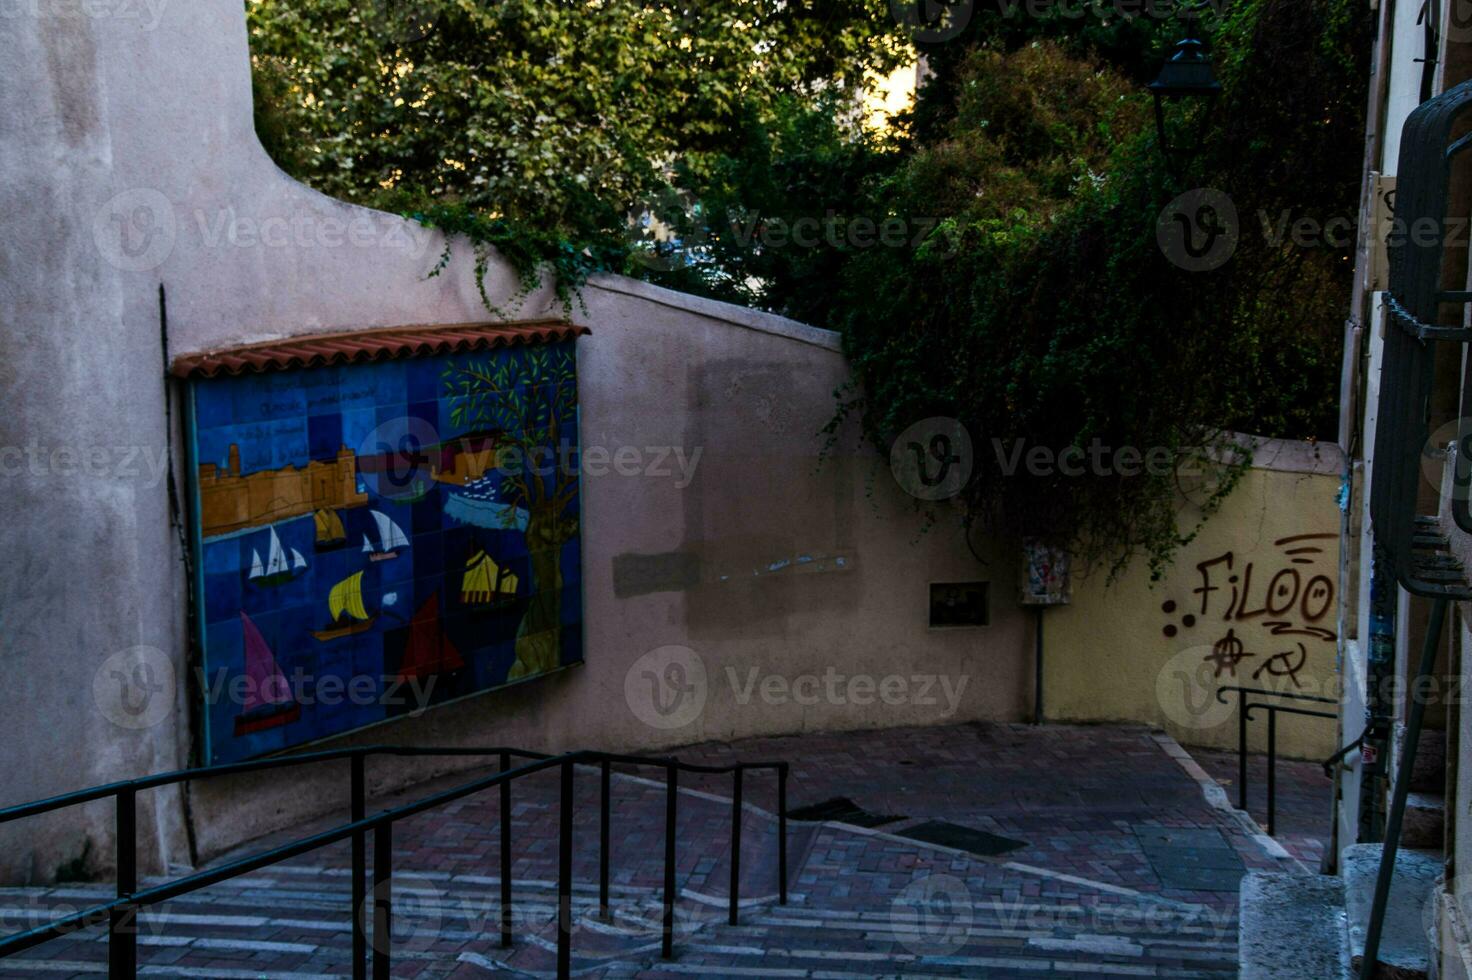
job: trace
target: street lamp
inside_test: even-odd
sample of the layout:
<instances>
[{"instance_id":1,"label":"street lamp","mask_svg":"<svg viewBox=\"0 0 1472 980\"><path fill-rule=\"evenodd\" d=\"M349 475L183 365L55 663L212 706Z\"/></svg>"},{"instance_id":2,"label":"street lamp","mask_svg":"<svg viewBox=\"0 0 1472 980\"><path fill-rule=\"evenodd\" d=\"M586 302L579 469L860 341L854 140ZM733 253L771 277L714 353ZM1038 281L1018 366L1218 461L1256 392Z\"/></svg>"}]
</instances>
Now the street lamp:
<instances>
[{"instance_id":1,"label":"street lamp","mask_svg":"<svg viewBox=\"0 0 1472 980\"><path fill-rule=\"evenodd\" d=\"M1210 104L1220 94L1221 86L1215 76L1205 42L1190 35L1178 43L1156 79L1147 86L1154 97L1159 148L1169 166L1173 154L1168 144L1165 123L1165 102L1169 99L1202 98ZM1206 121L1204 117L1192 147L1188 147L1188 156L1198 150L1205 131Z\"/></svg>"}]
</instances>

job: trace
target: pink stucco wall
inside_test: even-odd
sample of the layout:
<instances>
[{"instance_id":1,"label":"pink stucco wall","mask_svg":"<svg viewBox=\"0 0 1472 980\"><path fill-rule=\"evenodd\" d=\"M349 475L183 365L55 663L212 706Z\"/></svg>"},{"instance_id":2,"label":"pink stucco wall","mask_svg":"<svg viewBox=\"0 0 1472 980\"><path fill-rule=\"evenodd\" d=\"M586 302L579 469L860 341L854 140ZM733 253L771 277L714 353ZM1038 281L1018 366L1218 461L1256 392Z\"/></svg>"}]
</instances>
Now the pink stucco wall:
<instances>
[{"instance_id":1,"label":"pink stucco wall","mask_svg":"<svg viewBox=\"0 0 1472 980\"><path fill-rule=\"evenodd\" d=\"M623 279L591 285L575 318L594 330L579 346L584 447L637 448L646 467L662 451L696 460L691 472L586 475L584 489L586 667L396 722L358 737L361 741L642 749L779 732L1019 718L1028 703L1026 621L1013 602L1014 556L983 550L984 565L955 533L928 532L882 459L846 440L824 461L818 455L845 371L835 335L782 319L672 294ZM154 460L182 438L168 427L157 289L168 289L168 355L306 333L485 319L464 248L441 277L427 279L443 241L403 220L335 202L288 179L263 153L252 131L247 37L240 0L135 5L137 16L57 16L46 4L0 21L10 80L0 90L0 302L7 346L0 368L11 409L0 422L0 445L136 450ZM42 467L5 471L5 499L27 520L4 522L0 537L6 675L3 804L187 764L191 753L186 574L162 472L74 472L43 453ZM142 836L156 863L187 863L230 843L343 804L340 774L302 772L156 792L143 801ZM96 864L109 862L111 806L99 804L0 834L0 878L44 880L92 839ZM169 710L147 727L120 726L98 701L109 658L141 646L157 652L172 669ZM677 726L641 706L646 654L673 645L694 652L706 674L704 706ZM930 631L925 620L929 581L992 579L992 626ZM377 778L386 785L430 774L385 763ZM507 299L515 277L494 265L491 295ZM527 318L550 311L545 292L523 304Z\"/></svg>"}]
</instances>

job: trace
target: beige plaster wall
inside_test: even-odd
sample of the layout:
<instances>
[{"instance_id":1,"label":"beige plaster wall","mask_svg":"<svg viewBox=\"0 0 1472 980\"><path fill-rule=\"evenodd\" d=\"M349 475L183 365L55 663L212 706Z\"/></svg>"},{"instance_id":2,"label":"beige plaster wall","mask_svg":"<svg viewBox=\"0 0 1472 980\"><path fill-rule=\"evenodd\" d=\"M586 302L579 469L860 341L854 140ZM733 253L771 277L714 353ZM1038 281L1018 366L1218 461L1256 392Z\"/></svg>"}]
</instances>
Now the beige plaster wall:
<instances>
[{"instance_id":1,"label":"beige plaster wall","mask_svg":"<svg viewBox=\"0 0 1472 980\"><path fill-rule=\"evenodd\" d=\"M1111 586L1098 574L1076 581L1072 604L1045 613L1047 718L1078 721L1134 721L1160 726L1183 744L1235 749L1238 739L1235 694L1223 706L1214 695L1223 686L1254 687L1339 698L1335 635L1339 576L1339 512L1334 498L1340 484L1341 452L1333 446L1267 440L1258 447L1252 469L1195 540L1183 548L1162 581L1151 583L1144 561L1136 562ZM1279 753L1288 756L1323 759L1334 752L1335 721L1279 715ZM1256 752L1266 747L1266 714L1254 713L1249 745ZM1181 527L1194 523L1195 507L1183 502ZM1302 706L1335 714L1337 704Z\"/></svg>"},{"instance_id":2,"label":"beige plaster wall","mask_svg":"<svg viewBox=\"0 0 1472 980\"><path fill-rule=\"evenodd\" d=\"M10 519L0 523L0 600L6 677L0 806L197 761L188 649L188 575L167 495L167 450L183 487L178 392L163 379L166 357L275 338L402 324L448 324L489 319L476 290L469 249L458 249L443 275L431 279L444 239L403 219L335 202L287 178L262 151L252 128L249 50L240 0L194 0L81 16L40 5L0 19L8 75L0 100L0 319L7 412L0 414L0 447L37 450L0 474ZM1025 620L1012 604L998 603L987 628L928 630L927 583L989 577L958 535L922 526L883 460L845 440L825 461L818 457L845 368L833 333L613 278L589 287L575 317L594 331L578 344L584 446L684 454L694 468L587 474L583 493L586 667L384 725L354 741L637 750L750 734L1020 718L1025 706ZM146 793L139 819L145 868L183 864L314 813L347 811L341 766ZM103 802L0 829L0 880L44 881L85 853L90 870L104 874L112 859L112 806ZM432 775L436 767L385 762L373 770L380 787ZM513 296L515 274L493 261L486 288L499 304ZM653 688L673 657L687 673L678 691ZM520 305L526 319L556 312L545 289ZM101 452L109 466L84 469L56 450ZM160 285L169 299L167 350L158 313ZM117 708L147 698L146 720Z\"/></svg>"}]
</instances>

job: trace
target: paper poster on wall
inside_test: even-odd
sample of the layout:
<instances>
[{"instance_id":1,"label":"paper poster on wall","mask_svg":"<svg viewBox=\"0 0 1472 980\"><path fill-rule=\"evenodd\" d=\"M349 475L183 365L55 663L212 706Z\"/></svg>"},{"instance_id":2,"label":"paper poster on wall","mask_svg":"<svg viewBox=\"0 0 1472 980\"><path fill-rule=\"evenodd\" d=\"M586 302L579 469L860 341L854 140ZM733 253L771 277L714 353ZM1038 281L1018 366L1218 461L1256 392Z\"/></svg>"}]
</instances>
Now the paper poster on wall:
<instances>
[{"instance_id":1,"label":"paper poster on wall","mask_svg":"<svg viewBox=\"0 0 1472 980\"><path fill-rule=\"evenodd\" d=\"M558 670L583 659L575 340L548 343L458 350L426 356L259 371L190 380L197 599L202 657L203 725L209 763L224 763L297 746Z\"/></svg>"}]
</instances>

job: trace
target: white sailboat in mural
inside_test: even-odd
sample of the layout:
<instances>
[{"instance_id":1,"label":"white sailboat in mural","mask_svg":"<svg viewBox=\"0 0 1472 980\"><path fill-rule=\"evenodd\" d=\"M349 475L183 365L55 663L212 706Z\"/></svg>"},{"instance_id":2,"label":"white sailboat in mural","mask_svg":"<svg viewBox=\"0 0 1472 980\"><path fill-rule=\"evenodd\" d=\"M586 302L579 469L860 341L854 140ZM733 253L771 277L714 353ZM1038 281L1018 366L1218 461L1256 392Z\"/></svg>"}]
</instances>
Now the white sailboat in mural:
<instances>
[{"instance_id":1,"label":"white sailboat in mural","mask_svg":"<svg viewBox=\"0 0 1472 980\"><path fill-rule=\"evenodd\" d=\"M403 530L391 519L380 511L374 510L369 512L376 523L380 543L376 547L367 534L363 536L362 552L368 555L371 561L382 561L397 558L399 551L409 547L409 541Z\"/></svg>"},{"instance_id":2,"label":"white sailboat in mural","mask_svg":"<svg viewBox=\"0 0 1472 980\"><path fill-rule=\"evenodd\" d=\"M303 570L307 568L307 562L297 549L291 547L289 560L274 528L271 527L267 561L263 564L258 550L252 548L252 560L248 580L255 584L265 586L276 586L292 580Z\"/></svg>"}]
</instances>

